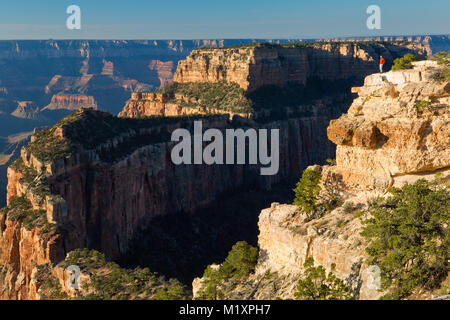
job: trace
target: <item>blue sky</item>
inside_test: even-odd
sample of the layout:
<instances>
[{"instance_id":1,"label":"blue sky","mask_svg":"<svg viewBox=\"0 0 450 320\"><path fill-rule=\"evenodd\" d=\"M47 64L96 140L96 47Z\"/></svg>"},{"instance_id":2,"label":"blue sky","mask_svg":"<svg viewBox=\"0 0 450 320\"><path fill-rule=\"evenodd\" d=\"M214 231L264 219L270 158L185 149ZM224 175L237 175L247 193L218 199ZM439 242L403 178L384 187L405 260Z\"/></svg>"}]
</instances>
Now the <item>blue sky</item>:
<instances>
[{"instance_id":1,"label":"blue sky","mask_svg":"<svg viewBox=\"0 0 450 320\"><path fill-rule=\"evenodd\" d=\"M175 0L129 0L123 1L101 0L0 0L0 39L187 39L234 38L312 38L358 36L432 34L450 34L450 0L340 0L212 0L191 0L187 1ZM67 30L66 25L66 8L73 3L81 8L82 30ZM380 6L382 15L381 30L369 30L366 26L367 17L366 8L373 3Z\"/></svg>"}]
</instances>

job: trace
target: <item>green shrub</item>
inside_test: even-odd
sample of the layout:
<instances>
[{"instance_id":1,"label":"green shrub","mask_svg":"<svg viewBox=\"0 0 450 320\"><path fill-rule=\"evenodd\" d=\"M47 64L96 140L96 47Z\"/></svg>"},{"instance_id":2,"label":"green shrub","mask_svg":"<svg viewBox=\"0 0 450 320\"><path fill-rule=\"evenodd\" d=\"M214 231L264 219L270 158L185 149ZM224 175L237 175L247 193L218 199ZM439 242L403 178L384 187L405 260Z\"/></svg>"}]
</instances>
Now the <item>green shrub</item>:
<instances>
[{"instance_id":1,"label":"green shrub","mask_svg":"<svg viewBox=\"0 0 450 320\"><path fill-rule=\"evenodd\" d=\"M297 300L351 300L353 297L350 290L341 279L337 278L333 273L326 274L326 271L323 266L314 267L314 259L310 257L306 259L304 264L305 270L301 279L299 279L297 286L297 291L294 295Z\"/></svg>"},{"instance_id":2,"label":"green shrub","mask_svg":"<svg viewBox=\"0 0 450 320\"><path fill-rule=\"evenodd\" d=\"M212 300L224 298L224 294L220 288L220 285L229 281L233 282L244 278L253 273L259 256L258 249L250 245L244 241L238 241L232 248L222 265L214 267L213 265L209 265L205 270L203 277L204 281L200 290L199 299L206 300Z\"/></svg>"},{"instance_id":3,"label":"green shrub","mask_svg":"<svg viewBox=\"0 0 450 320\"><path fill-rule=\"evenodd\" d=\"M413 67L414 66L410 63L419 60L418 57L410 53L409 53L404 56L405 57L395 59L394 61L394 65L392 66L392 70L399 70L412 69Z\"/></svg>"},{"instance_id":4,"label":"green shrub","mask_svg":"<svg viewBox=\"0 0 450 320\"><path fill-rule=\"evenodd\" d=\"M38 283L41 283L40 290L41 295L41 299L46 300L62 300L68 298L67 294L63 293L61 285L59 281L56 277L51 274L51 268L50 264L45 264L39 265L37 267L36 279Z\"/></svg>"},{"instance_id":5,"label":"green shrub","mask_svg":"<svg viewBox=\"0 0 450 320\"><path fill-rule=\"evenodd\" d=\"M344 213L348 213L347 214L354 212L357 208L357 206L352 202L349 201L344 203L343 208Z\"/></svg>"},{"instance_id":6,"label":"green shrub","mask_svg":"<svg viewBox=\"0 0 450 320\"><path fill-rule=\"evenodd\" d=\"M156 91L165 95L171 102L178 103L185 107L198 107L206 109L209 108L222 110L230 112L241 113L249 113L253 112L253 103L246 97L245 92L238 84L233 82L220 81L218 82L202 82L180 83L174 82ZM178 101L175 96L176 94L180 94L188 98L187 101Z\"/></svg>"},{"instance_id":7,"label":"green shrub","mask_svg":"<svg viewBox=\"0 0 450 320\"><path fill-rule=\"evenodd\" d=\"M303 172L301 180L297 184L294 190L295 196L293 203L306 213L311 213L316 210L316 205L318 198L318 196L321 190L319 183L321 176L321 171L311 169L307 169Z\"/></svg>"},{"instance_id":8,"label":"green shrub","mask_svg":"<svg viewBox=\"0 0 450 320\"><path fill-rule=\"evenodd\" d=\"M186 294L186 289L181 283L174 279L170 279L168 287L158 289L153 299L154 300L185 300L187 299Z\"/></svg>"},{"instance_id":9,"label":"green shrub","mask_svg":"<svg viewBox=\"0 0 450 320\"><path fill-rule=\"evenodd\" d=\"M431 106L431 102L424 100L420 101L417 101L415 105L416 108L419 113L422 113L423 111Z\"/></svg>"},{"instance_id":10,"label":"green shrub","mask_svg":"<svg viewBox=\"0 0 450 320\"><path fill-rule=\"evenodd\" d=\"M450 54L449 52L441 51L442 52L438 52L433 56L432 60L436 61L440 64L445 65L450 65Z\"/></svg>"},{"instance_id":11,"label":"green shrub","mask_svg":"<svg viewBox=\"0 0 450 320\"><path fill-rule=\"evenodd\" d=\"M86 283L82 283L83 292L78 292L77 299L100 300L119 300L142 299L165 300L180 300L189 299L190 297L185 287L177 279L171 279L167 280L163 277L151 272L148 268L140 268L130 269L122 268L117 264L113 262L107 262L104 254L95 250L90 250L86 248L71 251L67 256L65 260L61 263L61 267L66 268L70 265L75 265L79 266L82 272L91 275L90 281Z\"/></svg>"},{"instance_id":12,"label":"green shrub","mask_svg":"<svg viewBox=\"0 0 450 320\"><path fill-rule=\"evenodd\" d=\"M381 198L371 203L369 210L371 217L365 221L362 235L370 241L366 250L370 257L369 263L378 265L381 271L381 289L391 291L391 296L395 299L401 299L411 294L416 287L431 289L438 287L442 281L447 276L449 268L450 237L449 226L450 217L449 213L450 203L447 191L425 180L418 180L416 183L399 188L390 188L391 196L385 199Z\"/></svg>"},{"instance_id":13,"label":"green shrub","mask_svg":"<svg viewBox=\"0 0 450 320\"><path fill-rule=\"evenodd\" d=\"M23 195L19 197L13 197L8 205L0 210L0 214L5 214L7 219L9 220L21 222L24 228L29 231L35 228L39 228L39 235L43 235L56 230L56 224L50 223L47 220L46 210L34 210L30 201L25 197L27 196Z\"/></svg>"},{"instance_id":14,"label":"green shrub","mask_svg":"<svg viewBox=\"0 0 450 320\"><path fill-rule=\"evenodd\" d=\"M20 156L10 164L10 166L11 168L17 171L21 171L25 169L25 165L23 160L21 156Z\"/></svg>"},{"instance_id":15,"label":"green shrub","mask_svg":"<svg viewBox=\"0 0 450 320\"><path fill-rule=\"evenodd\" d=\"M336 222L335 226L337 227L335 228L340 228L346 225L349 221L345 219L341 218L339 218Z\"/></svg>"},{"instance_id":16,"label":"green shrub","mask_svg":"<svg viewBox=\"0 0 450 320\"><path fill-rule=\"evenodd\" d=\"M340 198L336 197L335 198L327 199L323 204L324 207L327 212L330 212L344 204L344 200Z\"/></svg>"},{"instance_id":17,"label":"green shrub","mask_svg":"<svg viewBox=\"0 0 450 320\"><path fill-rule=\"evenodd\" d=\"M57 126L52 126L54 127L49 127L36 132L33 136L35 140L27 145L25 148L30 152L34 154L38 159L44 162L50 162L57 159L68 157L72 154L70 143L65 139L60 139L54 135L57 128Z\"/></svg>"},{"instance_id":18,"label":"green shrub","mask_svg":"<svg viewBox=\"0 0 450 320\"><path fill-rule=\"evenodd\" d=\"M440 83L445 82L449 82L450 80L450 68L448 67L444 69L438 69L432 72L430 76L431 79L435 82Z\"/></svg>"}]
</instances>

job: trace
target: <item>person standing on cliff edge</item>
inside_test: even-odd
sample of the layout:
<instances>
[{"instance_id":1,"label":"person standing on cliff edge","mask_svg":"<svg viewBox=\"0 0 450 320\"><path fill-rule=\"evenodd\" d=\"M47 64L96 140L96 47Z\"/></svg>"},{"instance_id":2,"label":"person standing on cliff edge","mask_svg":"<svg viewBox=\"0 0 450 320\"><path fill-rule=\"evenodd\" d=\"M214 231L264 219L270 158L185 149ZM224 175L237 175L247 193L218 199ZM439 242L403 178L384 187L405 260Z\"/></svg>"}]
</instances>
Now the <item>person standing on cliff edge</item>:
<instances>
[{"instance_id":1,"label":"person standing on cliff edge","mask_svg":"<svg viewBox=\"0 0 450 320\"><path fill-rule=\"evenodd\" d=\"M379 66L380 70L380 73L383 73L383 67L386 61L385 60L383 57L384 56L380 56Z\"/></svg>"}]
</instances>

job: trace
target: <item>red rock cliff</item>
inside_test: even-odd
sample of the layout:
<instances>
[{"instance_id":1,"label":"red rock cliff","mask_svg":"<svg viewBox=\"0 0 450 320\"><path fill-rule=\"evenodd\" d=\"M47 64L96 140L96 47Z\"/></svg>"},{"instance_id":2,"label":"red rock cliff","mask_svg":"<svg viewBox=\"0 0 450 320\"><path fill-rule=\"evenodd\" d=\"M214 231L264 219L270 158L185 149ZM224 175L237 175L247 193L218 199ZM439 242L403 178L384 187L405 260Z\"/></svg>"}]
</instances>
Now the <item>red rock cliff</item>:
<instances>
[{"instance_id":1,"label":"red rock cliff","mask_svg":"<svg viewBox=\"0 0 450 320\"><path fill-rule=\"evenodd\" d=\"M400 45L393 43L379 44L355 43L337 43L319 42L287 45L278 45L264 44L218 49L208 48L194 50L185 60L179 61L177 69L174 75L174 83L189 86L193 84L210 83L235 83L243 90L242 97L257 90L270 92L274 87L298 86L303 87L304 92L300 94L299 89L292 93L307 96L308 92L321 91L321 96L329 95L332 90L344 92L353 85L361 83L366 75L377 72L380 52L387 59L388 63L408 52L413 52L420 55L425 53L425 48L417 44ZM181 89L172 96L166 95L163 90L153 93L143 92L133 94L123 110L119 115L123 117L132 117L154 115L164 115L169 116L199 113L234 113L229 110L222 110L209 105L198 107L202 103L197 96L190 96Z\"/></svg>"},{"instance_id":2,"label":"red rock cliff","mask_svg":"<svg viewBox=\"0 0 450 320\"><path fill-rule=\"evenodd\" d=\"M136 230L150 222L153 217L169 213L190 212L213 201L226 191L258 185L265 189L277 182L294 178L312 161L317 162L332 155L333 149L331 143L326 143L325 128L329 119L323 116L316 116L271 122L262 125L243 119L240 125L247 127L280 128L280 170L277 175L269 177L260 176L258 166L189 165L175 166L170 157L170 150L174 143L168 141L171 132L178 126L192 128L192 120L182 121L175 118L166 124L132 127L123 126L130 122L126 119L119 119L105 113L88 109L79 111L47 132L37 133L28 147L23 149L19 164L8 168L8 204L23 196L30 204L30 209L41 209L45 219L43 226L32 224L27 232L19 221L14 223L15 206L4 211L1 237L2 253L0 264L4 266L4 278L1 282L5 298L37 298L36 283L32 288L34 268L45 263L55 264L63 259L70 250L86 247L99 249L110 259L119 257L126 252ZM232 127L228 116L216 116L203 119L203 126L224 129ZM47 152L47 148L53 148L66 141L71 149L59 149ZM43 228L49 228L48 223L56 229L39 237ZM95 144L89 141L98 134L105 138L94 138ZM64 157L51 160L53 153ZM320 150L314 150L317 143L323 146ZM123 128L119 132L115 128Z\"/></svg>"},{"instance_id":3,"label":"red rock cliff","mask_svg":"<svg viewBox=\"0 0 450 320\"><path fill-rule=\"evenodd\" d=\"M75 94L55 94L52 98L50 104L43 109L55 110L56 109L62 109L75 110L81 107L97 109L97 104L94 97L90 96Z\"/></svg>"}]
</instances>

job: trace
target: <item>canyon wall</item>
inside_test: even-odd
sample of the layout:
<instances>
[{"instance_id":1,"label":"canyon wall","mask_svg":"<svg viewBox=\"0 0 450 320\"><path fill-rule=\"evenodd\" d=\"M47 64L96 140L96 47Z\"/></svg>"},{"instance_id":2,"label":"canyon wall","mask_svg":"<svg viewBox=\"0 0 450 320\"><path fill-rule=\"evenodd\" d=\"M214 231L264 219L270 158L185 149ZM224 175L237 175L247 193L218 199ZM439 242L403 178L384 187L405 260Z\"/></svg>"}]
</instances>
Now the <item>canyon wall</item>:
<instances>
[{"instance_id":1,"label":"canyon wall","mask_svg":"<svg viewBox=\"0 0 450 320\"><path fill-rule=\"evenodd\" d=\"M411 43L400 45L393 43L368 44L364 43L331 43L319 42L313 43L288 44L284 45L258 44L219 49L196 49L184 60L180 61L173 79L178 86L191 86L184 90L176 89L174 94L167 93L171 86L153 93L134 93L119 116L128 117L155 115L183 115L202 112L198 107L203 102L203 113L230 113L230 110L223 110L204 103L198 96L188 94L194 84L235 83L243 90L241 100L245 100L244 91L253 101L253 117L258 116L258 112L265 107L261 100L273 100L282 107L295 106L288 95L320 99L325 96L341 94L349 96L350 86L361 83L366 75L377 72L379 55L386 57L389 66L397 58L407 53L414 53L423 57L427 51L419 44ZM277 96L283 87L287 87L283 96Z\"/></svg>"},{"instance_id":2,"label":"canyon wall","mask_svg":"<svg viewBox=\"0 0 450 320\"><path fill-rule=\"evenodd\" d=\"M33 265L47 263L57 263L71 250L82 247L94 248L104 252L109 259L117 258L126 252L137 230L149 223L154 216L178 212L188 213L211 202L226 191L251 188L270 188L274 183L295 179L307 164L332 156L333 146L324 142L326 138L324 128L329 121L325 118L312 118L292 119L259 125L240 119L240 127L280 128L280 172L275 176L260 177L259 166L239 165L173 165L169 152L175 143L166 140L156 143L143 142L162 136L166 138L177 126L192 127L192 120L174 125L143 128L135 132L118 135L93 149L78 152L68 158L45 163L24 148L20 160L24 162L24 167L8 168L8 203L24 194L35 210L44 210L48 221L56 223L59 229L47 236L49 242L39 239L39 227L32 229L32 235L26 232L20 223L4 223L1 239L1 249L4 255L0 263L6 267L3 284L4 298L31 298L35 292L21 292L22 285L10 285L21 279L24 288L28 288L32 278ZM52 194L43 200L31 186L32 182L22 179L30 166L42 174ZM87 130L90 124L97 122L108 114L85 109L73 124ZM222 129L232 128L233 124L226 115L204 118L202 126ZM39 259L34 256L27 256L25 252L42 253ZM71 132L72 127L68 125L58 132ZM128 146L138 142L143 143L130 150ZM15 234L33 237L28 241ZM13 256L17 257L17 263L12 263L9 259ZM2 216L3 221L9 221L7 213ZM314 150L317 144L322 144L321 150ZM26 243L28 247L21 249L19 245ZM103 125L101 130L107 130L108 126Z\"/></svg>"},{"instance_id":3,"label":"canyon wall","mask_svg":"<svg viewBox=\"0 0 450 320\"><path fill-rule=\"evenodd\" d=\"M76 248L88 247L104 252L108 259L116 259L125 253L138 230L151 223L152 218L170 213L187 214L211 202L227 192L242 189L270 189L275 183L296 181L305 166L334 157L334 147L326 136L326 128L330 119L338 117L348 106L345 99L330 88L321 99L312 100L305 104L290 105L279 104L280 118L270 114L263 120L236 116L231 119L228 115L179 117L154 117L138 119L124 117L118 118L108 113L89 109L80 109L51 128L36 130L29 145L22 149L21 157L8 168L8 206L0 211L0 285L1 297L11 299L39 298L38 267L47 263L54 265L64 259L66 254ZM174 129L181 127L192 130L194 119L203 120L203 128L212 127L223 130L230 128L280 129L280 170L276 176L260 176L259 165L174 165L170 158L170 151L174 144L169 138ZM261 70L262 80L254 79L258 85L248 85L256 90L280 80L267 70L280 68L279 58L269 59L269 55L277 57L280 49L287 57L290 50L295 58L300 53L311 49L285 48L281 49L263 47L259 61L255 68ZM292 68L286 75L300 82L304 77L298 74L298 69ZM345 74L347 80L360 77L361 68ZM336 62L331 57L326 64L339 65L340 60L336 54ZM333 70L328 84L339 80ZM217 55L221 57L222 49L216 49ZM138 112L133 115L137 118L143 115ZM265 79L263 72L268 72L269 76ZM289 109L296 109L294 113L288 113Z\"/></svg>"},{"instance_id":4,"label":"canyon wall","mask_svg":"<svg viewBox=\"0 0 450 320\"><path fill-rule=\"evenodd\" d=\"M0 41L0 97L6 100L0 102L0 111L8 101L33 101L41 109L49 104L54 94L67 93L91 96L98 102L99 108L117 113L121 110L130 93L135 90L148 90L155 89L171 81L178 61L185 58L193 49L204 46L217 47L251 42L253 40L204 40L182 41L171 40L165 41L133 41L70 40L12 41Z\"/></svg>"},{"instance_id":5,"label":"canyon wall","mask_svg":"<svg viewBox=\"0 0 450 320\"><path fill-rule=\"evenodd\" d=\"M32 119L38 118L39 108L34 102L28 101L18 101L17 104L17 108L10 114L12 115L19 118Z\"/></svg>"},{"instance_id":6,"label":"canyon wall","mask_svg":"<svg viewBox=\"0 0 450 320\"><path fill-rule=\"evenodd\" d=\"M334 43L318 42L316 43L302 43L298 45L264 45L222 50L195 50L184 60L180 61L174 77L174 82L212 82L223 81L236 82L245 90L252 91L260 87L273 85L278 86L283 86L289 83L298 83L306 85L311 78L329 81L347 80L352 78L363 79L365 75L376 72L379 55L383 55L391 64L396 57L401 56L409 51L425 55L425 49L420 45L413 43L401 46L394 43L378 44L350 43Z\"/></svg>"},{"instance_id":7,"label":"canyon wall","mask_svg":"<svg viewBox=\"0 0 450 320\"><path fill-rule=\"evenodd\" d=\"M444 51L448 52L450 49L450 35L419 35L417 36L389 36L367 37L359 37L337 38L330 38L325 40L334 42L357 41L381 41L390 42L395 41L412 42L419 43L425 46L427 52L430 56L438 52Z\"/></svg>"},{"instance_id":8,"label":"canyon wall","mask_svg":"<svg viewBox=\"0 0 450 320\"><path fill-rule=\"evenodd\" d=\"M121 111L131 92L153 90L171 82L178 61L185 58L193 49L205 46L218 47L253 42L248 40L139 41L106 41L86 40L0 41L0 136L5 137L29 131L39 127L52 125L72 111L80 107L95 107L116 114ZM4 195L6 175L2 175L0 181L0 205L6 204ZM1 166L0 172L6 172L6 167ZM0 149L0 154L8 151Z\"/></svg>"}]
</instances>

